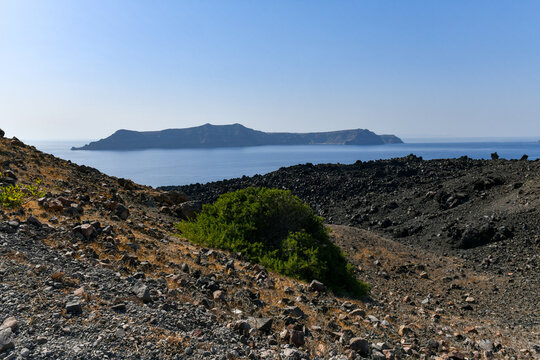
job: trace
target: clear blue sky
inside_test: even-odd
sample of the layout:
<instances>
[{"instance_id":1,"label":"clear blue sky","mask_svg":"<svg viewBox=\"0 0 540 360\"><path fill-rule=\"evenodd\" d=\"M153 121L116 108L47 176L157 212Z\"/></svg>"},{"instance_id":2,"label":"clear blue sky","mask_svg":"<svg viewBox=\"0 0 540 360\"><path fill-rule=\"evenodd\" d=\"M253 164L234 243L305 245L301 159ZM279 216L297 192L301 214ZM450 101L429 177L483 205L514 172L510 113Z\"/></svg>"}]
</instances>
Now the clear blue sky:
<instances>
[{"instance_id":1,"label":"clear blue sky","mask_svg":"<svg viewBox=\"0 0 540 360\"><path fill-rule=\"evenodd\" d=\"M365 1L218 1L0 0L0 126L11 136L29 139L92 139L105 137L119 128L142 130L189 127L207 123L222 124L238 122L250 127L267 131L321 131L365 127L379 133L393 133L399 136L540 136L540 1L457 1L385 1L381 0Z\"/></svg>"}]
</instances>

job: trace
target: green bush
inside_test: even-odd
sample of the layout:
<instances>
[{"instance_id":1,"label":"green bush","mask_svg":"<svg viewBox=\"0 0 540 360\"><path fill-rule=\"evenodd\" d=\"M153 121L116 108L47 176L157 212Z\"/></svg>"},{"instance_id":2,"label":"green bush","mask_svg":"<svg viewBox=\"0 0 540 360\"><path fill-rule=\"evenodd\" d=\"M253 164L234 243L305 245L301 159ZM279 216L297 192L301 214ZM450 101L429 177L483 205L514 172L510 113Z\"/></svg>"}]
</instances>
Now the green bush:
<instances>
[{"instance_id":1,"label":"green bush","mask_svg":"<svg viewBox=\"0 0 540 360\"><path fill-rule=\"evenodd\" d=\"M23 200L26 196L25 190L18 185L10 185L0 189L0 204L5 207L16 207L21 205Z\"/></svg>"},{"instance_id":2,"label":"green bush","mask_svg":"<svg viewBox=\"0 0 540 360\"><path fill-rule=\"evenodd\" d=\"M321 218L315 215L311 209L297 197L286 191L274 189L252 187L223 195L213 204L206 204L195 219L180 222L176 225L181 234L192 242L235 252L240 252L252 262L258 263L276 272L298 279L309 281L315 279L321 281L334 291L358 297L366 294L370 287L355 278L352 268L347 262L340 248L331 242L328 233Z\"/></svg>"},{"instance_id":3,"label":"green bush","mask_svg":"<svg viewBox=\"0 0 540 360\"><path fill-rule=\"evenodd\" d=\"M4 187L0 187L0 206L7 207L11 208L21 206L25 199L37 198L45 196L45 191L42 190L41 187L42 180L38 178L34 180L34 184L29 185L25 186L15 185L11 185Z\"/></svg>"},{"instance_id":4,"label":"green bush","mask_svg":"<svg viewBox=\"0 0 540 360\"><path fill-rule=\"evenodd\" d=\"M35 198L39 198L43 197L47 194L46 193L41 187L42 181L40 178L36 178L35 180L34 178L34 184L30 185L28 185L25 187L28 192L30 197Z\"/></svg>"}]
</instances>

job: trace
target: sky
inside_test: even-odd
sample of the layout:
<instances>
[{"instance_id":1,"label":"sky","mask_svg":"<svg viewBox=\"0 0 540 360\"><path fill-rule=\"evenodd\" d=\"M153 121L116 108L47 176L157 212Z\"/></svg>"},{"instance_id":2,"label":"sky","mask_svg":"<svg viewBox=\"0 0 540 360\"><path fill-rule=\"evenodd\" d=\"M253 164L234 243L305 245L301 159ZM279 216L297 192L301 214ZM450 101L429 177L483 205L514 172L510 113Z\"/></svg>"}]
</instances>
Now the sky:
<instances>
[{"instance_id":1,"label":"sky","mask_svg":"<svg viewBox=\"0 0 540 360\"><path fill-rule=\"evenodd\" d=\"M118 129L151 130L197 126L205 123L220 124L240 123L257 130L307 132L359 128L406 137L519 137L540 136L540 2L524 0L370 1L265 0L247 1L0 0L0 126L8 135L26 139L97 139L106 137Z\"/></svg>"}]
</instances>

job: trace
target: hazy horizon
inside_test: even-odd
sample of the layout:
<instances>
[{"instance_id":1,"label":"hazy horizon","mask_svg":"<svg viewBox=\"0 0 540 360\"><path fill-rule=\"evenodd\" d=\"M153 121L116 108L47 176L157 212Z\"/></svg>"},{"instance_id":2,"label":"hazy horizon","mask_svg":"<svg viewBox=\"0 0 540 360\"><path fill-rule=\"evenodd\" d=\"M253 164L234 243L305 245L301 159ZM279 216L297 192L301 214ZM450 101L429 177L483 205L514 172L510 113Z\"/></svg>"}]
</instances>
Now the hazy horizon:
<instances>
[{"instance_id":1,"label":"hazy horizon","mask_svg":"<svg viewBox=\"0 0 540 360\"><path fill-rule=\"evenodd\" d=\"M198 126L205 123L220 124L240 123L250 128L270 132L313 132L365 128L379 134L393 134L401 138L540 138L540 42L539 1L412 1L312 2L286 1L188 2L164 1L157 3L134 1L3 0L0 5L0 126L8 135L23 139L98 140L121 128L142 131Z\"/></svg>"},{"instance_id":2,"label":"hazy horizon","mask_svg":"<svg viewBox=\"0 0 540 360\"><path fill-rule=\"evenodd\" d=\"M406 143L432 143L445 142L449 143L454 142L461 142L465 143L472 142L536 142L540 140L539 137L531 136L507 136L479 137L454 137L450 136L446 137L430 136L421 137L412 136L410 137L399 137ZM85 139L77 138L19 138L19 139L31 145L35 142L39 142L43 143L47 142L66 143L74 144L75 143L85 144L105 138L106 137L98 138L89 138ZM10 136L10 134L6 134L6 136Z\"/></svg>"}]
</instances>

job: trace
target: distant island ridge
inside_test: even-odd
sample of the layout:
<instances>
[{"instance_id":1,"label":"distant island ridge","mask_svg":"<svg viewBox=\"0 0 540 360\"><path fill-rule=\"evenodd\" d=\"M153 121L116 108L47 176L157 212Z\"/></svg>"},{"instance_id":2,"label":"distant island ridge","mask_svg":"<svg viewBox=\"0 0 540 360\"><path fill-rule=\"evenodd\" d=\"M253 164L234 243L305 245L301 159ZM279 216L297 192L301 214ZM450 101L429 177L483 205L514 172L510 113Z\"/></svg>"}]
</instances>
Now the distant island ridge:
<instances>
[{"instance_id":1,"label":"distant island ridge","mask_svg":"<svg viewBox=\"0 0 540 360\"><path fill-rule=\"evenodd\" d=\"M356 129L326 132L294 133L279 132L274 133L260 131L248 128L240 124L222 125L205 124L201 126L181 129L170 129L158 131L145 131L119 130L108 137L88 144L81 147L72 147L72 150L129 150L162 149L203 148L238 147L273 145L308 145L323 144L346 145L378 145L404 143L401 139L394 135L378 135L366 129Z\"/></svg>"}]
</instances>

